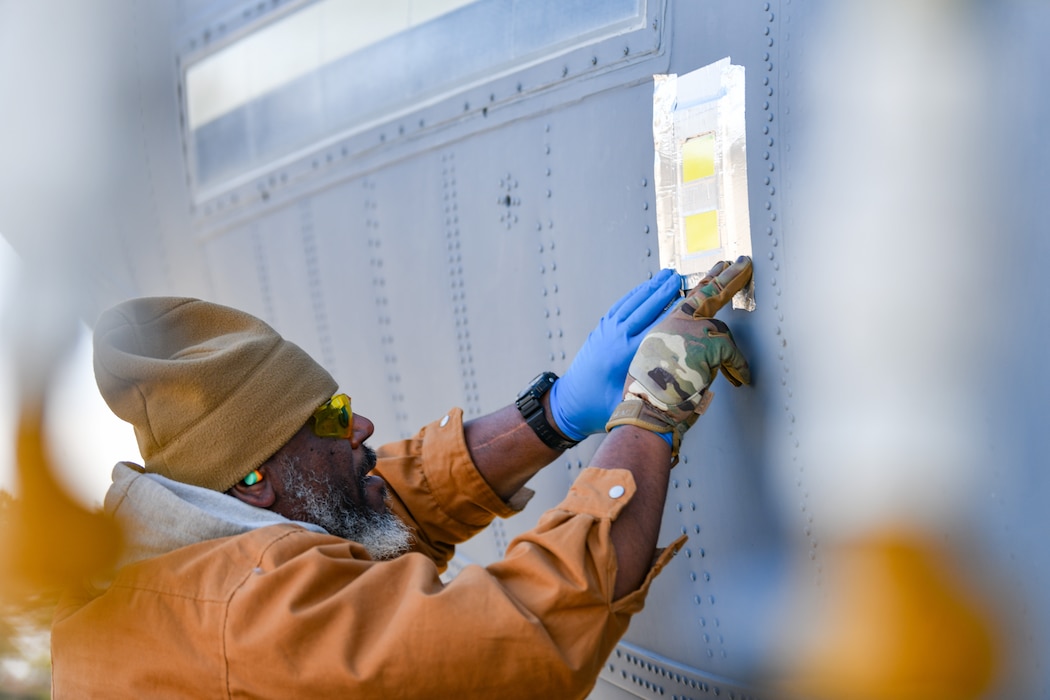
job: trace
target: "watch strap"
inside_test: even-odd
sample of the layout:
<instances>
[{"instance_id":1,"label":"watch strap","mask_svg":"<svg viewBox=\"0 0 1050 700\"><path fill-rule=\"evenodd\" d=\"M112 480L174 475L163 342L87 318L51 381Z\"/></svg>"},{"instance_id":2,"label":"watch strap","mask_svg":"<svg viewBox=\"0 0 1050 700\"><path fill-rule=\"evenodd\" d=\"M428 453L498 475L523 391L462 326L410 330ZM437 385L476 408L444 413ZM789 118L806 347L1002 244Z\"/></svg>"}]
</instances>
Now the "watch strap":
<instances>
[{"instance_id":1,"label":"watch strap","mask_svg":"<svg viewBox=\"0 0 1050 700\"><path fill-rule=\"evenodd\" d=\"M555 450L564 451L579 443L567 438L558 433L548 420L541 398L548 392L558 378L556 374L548 371L540 374L517 396L516 405L524 420L543 443Z\"/></svg>"}]
</instances>

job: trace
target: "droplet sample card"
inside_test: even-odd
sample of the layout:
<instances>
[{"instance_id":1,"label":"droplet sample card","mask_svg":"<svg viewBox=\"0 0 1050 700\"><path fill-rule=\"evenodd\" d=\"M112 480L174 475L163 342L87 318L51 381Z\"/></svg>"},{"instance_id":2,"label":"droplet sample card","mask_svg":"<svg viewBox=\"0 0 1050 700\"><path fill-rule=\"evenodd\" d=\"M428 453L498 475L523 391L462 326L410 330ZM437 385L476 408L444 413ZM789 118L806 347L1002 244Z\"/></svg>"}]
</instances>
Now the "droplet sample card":
<instances>
[{"instance_id":1,"label":"droplet sample card","mask_svg":"<svg viewBox=\"0 0 1050 700\"><path fill-rule=\"evenodd\" d=\"M716 262L752 254L747 190L746 133L744 101L745 67L732 65L728 57L713 64L684 75L654 75L654 139L656 154L654 173L657 196L657 217L661 266L673 268L686 278L690 287ZM754 284L734 296L733 308L755 309Z\"/></svg>"}]
</instances>

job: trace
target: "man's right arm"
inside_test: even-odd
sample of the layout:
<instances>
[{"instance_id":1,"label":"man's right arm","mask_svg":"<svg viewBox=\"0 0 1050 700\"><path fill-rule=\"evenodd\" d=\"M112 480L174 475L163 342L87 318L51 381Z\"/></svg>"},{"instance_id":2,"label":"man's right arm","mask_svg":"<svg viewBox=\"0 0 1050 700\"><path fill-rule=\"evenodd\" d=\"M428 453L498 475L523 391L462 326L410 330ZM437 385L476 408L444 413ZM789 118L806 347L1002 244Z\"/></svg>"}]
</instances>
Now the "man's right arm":
<instances>
[{"instance_id":1,"label":"man's right arm","mask_svg":"<svg viewBox=\"0 0 1050 700\"><path fill-rule=\"evenodd\" d=\"M667 491L668 472L677 460L677 451L685 431L692 425L710 400L709 387L719 369L736 386L751 380L747 363L737 348L726 325L709 318L751 280L751 260L743 256L733 264L719 262L683 300L645 336L629 367L622 399L607 426L612 432L596 453L591 465L600 468L620 468L630 471L637 485L637 494L612 526L611 536L618 563L615 592L617 598L640 586L655 547Z\"/></svg>"},{"instance_id":2,"label":"man's right arm","mask_svg":"<svg viewBox=\"0 0 1050 700\"><path fill-rule=\"evenodd\" d=\"M631 472L636 486L636 494L612 524L610 536L616 554L617 568L613 598L618 599L639 588L649 570L656 547L667 491L671 460L670 447L664 439L649 431L632 426L614 428L597 450L590 465L600 469L623 469Z\"/></svg>"}]
</instances>

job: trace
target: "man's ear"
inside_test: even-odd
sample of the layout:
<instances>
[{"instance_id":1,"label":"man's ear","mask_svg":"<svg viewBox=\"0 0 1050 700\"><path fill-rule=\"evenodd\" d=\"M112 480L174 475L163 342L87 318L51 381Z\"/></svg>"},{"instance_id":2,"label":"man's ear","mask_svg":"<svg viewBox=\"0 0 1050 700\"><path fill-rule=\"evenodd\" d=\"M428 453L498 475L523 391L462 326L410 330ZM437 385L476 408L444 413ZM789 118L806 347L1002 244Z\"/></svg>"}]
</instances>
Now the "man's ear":
<instances>
[{"instance_id":1,"label":"man's ear","mask_svg":"<svg viewBox=\"0 0 1050 700\"><path fill-rule=\"evenodd\" d=\"M227 493L241 501L258 508L269 509L276 500L276 495L272 487L272 481L264 467L260 467L257 471L261 476L259 480L250 486L243 481L237 482Z\"/></svg>"}]
</instances>

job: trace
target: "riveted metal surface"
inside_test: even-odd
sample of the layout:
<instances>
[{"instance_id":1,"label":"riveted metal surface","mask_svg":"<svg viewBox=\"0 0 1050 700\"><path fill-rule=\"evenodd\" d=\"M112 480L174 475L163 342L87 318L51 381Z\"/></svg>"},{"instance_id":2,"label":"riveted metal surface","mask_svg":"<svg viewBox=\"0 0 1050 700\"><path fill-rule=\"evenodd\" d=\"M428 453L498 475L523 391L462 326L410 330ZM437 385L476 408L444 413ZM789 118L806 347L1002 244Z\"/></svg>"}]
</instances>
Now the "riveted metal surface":
<instances>
[{"instance_id":1,"label":"riveted metal surface","mask_svg":"<svg viewBox=\"0 0 1050 700\"><path fill-rule=\"evenodd\" d=\"M657 697L675 700L691 700L704 697L717 697L729 700L757 700L758 696L745 686L731 680L714 675L677 663L673 660L628 643L621 643L610 656L600 677L604 681L641 697Z\"/></svg>"},{"instance_id":2,"label":"riveted metal surface","mask_svg":"<svg viewBox=\"0 0 1050 700\"><path fill-rule=\"evenodd\" d=\"M443 207L448 267L449 296L453 305L459 356L459 370L462 383L465 417L470 418L481 415L477 379L473 361L473 351L466 292L461 268L462 258L456 180L455 155L452 150L442 155L442 174L444 194L444 203Z\"/></svg>"},{"instance_id":3,"label":"riveted metal surface","mask_svg":"<svg viewBox=\"0 0 1050 700\"><path fill-rule=\"evenodd\" d=\"M824 573L819 533L820 524L809 501L810 493L804 458L800 454L800 442L796 433L797 411L794 382L791 367L795 346L791 338L790 298L784 298L785 283L789 284L792 278L786 254L785 233L790 234L791 223L786 223L780 203L791 202L793 161L790 154L793 130L784 124L791 119L792 90L800 83L796 76L803 68L799 59L805 44L805 36L810 18L804 9L789 1L775 8L768 2L767 26L764 30L770 51L764 54L768 71L762 80L764 113L768 115L762 120L763 158L768 164L763 170L762 185L767 188L764 211L759 215L766 219L764 231L767 241L772 299L774 344L778 366L782 413L777 420L783 435L775 460L781 470L788 470L787 480L795 489L797 504L792 521L787 525L791 539L804 542L809 560L811 579L815 589L822 587ZM797 79L790 79L793 70Z\"/></svg>"},{"instance_id":4,"label":"riveted metal surface","mask_svg":"<svg viewBox=\"0 0 1050 700\"><path fill-rule=\"evenodd\" d=\"M367 416L371 400L393 411L393 422L376 419L376 441L403 436L458 403L470 417L504 406L537 371L549 368L562 374L589 331L613 300L657 271L651 136L652 84L648 81L578 98L567 90L555 112L488 124L484 120L452 141L404 140L419 121L399 121L384 130L388 151L363 178L363 217L333 211L346 186L339 183L340 155L316 155L301 177L278 171L259 180L263 219L278 217L285 206L296 207L305 236L322 220L338 225L316 244L321 252L339 246L343 259L366 256L376 321L361 322L360 303L345 309L329 304L339 293L329 252L303 259L323 288L340 378ZM757 446L743 442L733 427L742 416L760 414L770 392L791 391L776 382L737 392L719 385L716 405L687 438L664 518L664 537L686 532L692 540L657 583L653 604L633 622L625 642L692 669L697 685L677 688L681 698L704 689L703 673L730 675L748 672L757 643L747 627L763 588L757 580L769 570L753 563L768 560L776 535L761 508L739 508L739 503L762 503ZM575 448L530 484L539 493L520 517L494 524L488 533L462 546L456 569L469 562L484 563L502 557L512 537L529 528L543 510L557 503L602 439L596 436ZM683 72L731 53L741 63L735 42L761 46L760 62L747 61L750 94L776 84L772 57L765 55L778 26L763 13L759 24L741 23L720 40L729 44L698 56L673 54ZM770 260L755 269L766 280L759 297L761 312L751 319L739 313L729 316L743 341L762 339L747 349L760 369L768 355L765 326L780 293ZM761 181L754 218L778 227L775 197L775 120L750 121L749 140L760 134ZM353 319L379 338L353 360L339 342L347 333L337 329ZM620 689L645 698L671 689L632 670ZM301 187L325 169L334 185L313 195ZM205 239L214 246L231 234L223 224ZM764 250L782 249L778 236L765 235ZM374 379L381 362L386 382ZM696 9L674 8L688 18ZM679 620L670 629L667 615Z\"/></svg>"},{"instance_id":5,"label":"riveted metal surface","mask_svg":"<svg viewBox=\"0 0 1050 700\"><path fill-rule=\"evenodd\" d=\"M396 245L391 245L389 232L381 225L382 213L376 193L379 186L375 177L368 176L346 181L308 198L314 220L328 222L328 234L318 239L317 276L324 290L332 346L340 359L333 374L342 389L353 396L355 411L386 427L390 440L409 431L403 409L401 362L390 320L389 277L387 273L391 256L397 256Z\"/></svg>"},{"instance_id":6,"label":"riveted metal surface","mask_svg":"<svg viewBox=\"0 0 1050 700\"><path fill-rule=\"evenodd\" d=\"M777 0L648 3L647 30L571 49L471 83L452 96L416 105L315 146L209 192L194 191L191 150L179 122L179 74L189 62L304 4L298 0L138 5L129 20L126 3L104 4L118 21L117 45L124 89L137 91L137 99L113 100L113 85L96 99L130 107L99 142L119 145L129 153L111 173L116 226L97 226L97 249L116 252L92 269L96 308L135 294L186 294L210 298L255 313L323 362L376 427L375 444L406 437L460 405L469 419L507 405L531 377L545 368L562 374L608 305L657 271L651 115L653 73L686 73L727 56L746 68L748 168L757 311L722 313L753 368L754 386L737 389L718 379L713 406L687 436L670 484L660 543L685 533L690 540L657 580L591 696L597 698L746 698L769 655L768 628L780 622L776 600L788 552L801 548L806 585L818 597L831 583L828 544L838 534L816 492L811 436L820 431L803 400L812 385L798 368L821 340L800 330L815 317L830 327L841 318L800 303L800 283L824 273L798 252L811 235L799 210L806 189L799 146L815 109L806 88L812 39L830 3ZM1011 337L1012 348L989 344L989 366L973 369L975 401L987 401L988 438L975 500L964 513L969 529L942 533L944 541L982 542L973 568L999 582L992 595L1014 642L1023 691L1000 697L1049 697L1050 678L1044 662L1050 645L1050 557L1045 556L1047 412L1043 391L1050 378L1040 352L1050 343L1043 278L1050 261L1043 203L1050 99L1031 87L1050 71L1043 33L1050 19L1042 3L966 3L964 12L981 13L1000 63L989 101L999 101L1004 133L963 144L989 172L1008 172L987 193L1003 217L988 240L987 286L1000 302L996 318L975 320L974 343L996 333ZM514 536L532 527L543 510L558 503L603 439L595 435L563 455L529 484L538 494L520 516L499 523L461 548L449 572L501 558ZM80 238L86 228L70 205L66 230ZM4 231L18 247L32 238L27 231ZM845 180L865 171L858 161L840 175ZM804 635L802 627L781 630L791 641ZM56 138L39 138L36 158ZM979 377L1002 374L991 389ZM95 162L75 165L94 177ZM893 373L881 366L857 371Z\"/></svg>"}]
</instances>

